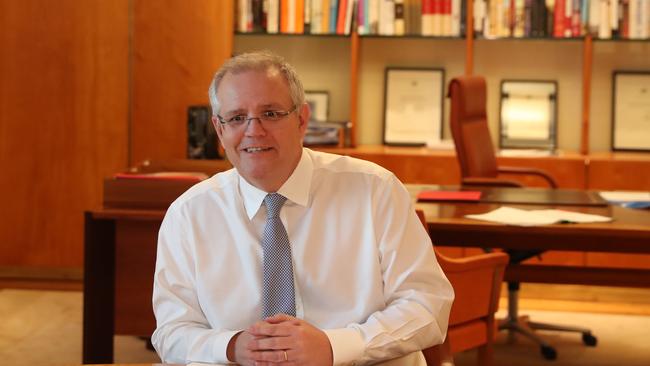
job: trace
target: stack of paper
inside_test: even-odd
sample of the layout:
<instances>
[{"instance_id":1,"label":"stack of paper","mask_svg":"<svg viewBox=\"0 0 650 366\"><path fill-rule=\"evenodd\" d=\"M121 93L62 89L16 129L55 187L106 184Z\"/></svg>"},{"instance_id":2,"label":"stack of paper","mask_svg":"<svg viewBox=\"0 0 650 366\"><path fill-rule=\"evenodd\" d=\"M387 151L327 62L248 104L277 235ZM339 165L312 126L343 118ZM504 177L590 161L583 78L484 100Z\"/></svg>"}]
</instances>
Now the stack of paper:
<instances>
[{"instance_id":1,"label":"stack of paper","mask_svg":"<svg viewBox=\"0 0 650 366\"><path fill-rule=\"evenodd\" d=\"M650 192L632 191L603 191L599 192L600 196L607 201L613 204L618 204L624 207L633 208L646 208L650 207Z\"/></svg>"},{"instance_id":2,"label":"stack of paper","mask_svg":"<svg viewBox=\"0 0 650 366\"><path fill-rule=\"evenodd\" d=\"M546 225L558 223L583 223L606 222L612 221L611 217L580 213L569 211L553 209L537 210L524 210L505 206L484 214L466 215L465 217L473 219L495 222L511 225L522 226L531 226Z\"/></svg>"}]
</instances>

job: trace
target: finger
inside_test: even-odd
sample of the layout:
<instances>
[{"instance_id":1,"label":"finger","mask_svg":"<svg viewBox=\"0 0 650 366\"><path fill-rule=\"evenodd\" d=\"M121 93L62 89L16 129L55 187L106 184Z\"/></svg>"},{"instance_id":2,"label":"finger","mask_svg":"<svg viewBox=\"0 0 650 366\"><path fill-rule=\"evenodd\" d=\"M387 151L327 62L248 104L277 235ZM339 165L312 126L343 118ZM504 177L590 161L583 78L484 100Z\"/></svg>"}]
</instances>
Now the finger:
<instances>
[{"instance_id":1,"label":"finger","mask_svg":"<svg viewBox=\"0 0 650 366\"><path fill-rule=\"evenodd\" d=\"M285 322L277 324L272 324L265 322L257 323L251 326L248 330L250 333L256 336L264 336L268 337L279 336L289 336L295 325L290 324Z\"/></svg>"},{"instance_id":2,"label":"finger","mask_svg":"<svg viewBox=\"0 0 650 366\"><path fill-rule=\"evenodd\" d=\"M284 350L288 349L292 346L290 337L266 337L264 338L260 338L250 341L248 345L248 349L253 351L270 350Z\"/></svg>"},{"instance_id":3,"label":"finger","mask_svg":"<svg viewBox=\"0 0 650 366\"><path fill-rule=\"evenodd\" d=\"M286 314L280 313L266 318L266 319L263 320L270 323L278 323L286 321L288 321L296 319L297 318L288 315Z\"/></svg>"},{"instance_id":4,"label":"finger","mask_svg":"<svg viewBox=\"0 0 650 366\"><path fill-rule=\"evenodd\" d=\"M285 352L287 351L281 350L276 350L270 351L253 351L251 354L251 358L257 365L257 362L266 362L275 363L286 362L288 359L288 354L286 354L287 357L285 358Z\"/></svg>"}]
</instances>

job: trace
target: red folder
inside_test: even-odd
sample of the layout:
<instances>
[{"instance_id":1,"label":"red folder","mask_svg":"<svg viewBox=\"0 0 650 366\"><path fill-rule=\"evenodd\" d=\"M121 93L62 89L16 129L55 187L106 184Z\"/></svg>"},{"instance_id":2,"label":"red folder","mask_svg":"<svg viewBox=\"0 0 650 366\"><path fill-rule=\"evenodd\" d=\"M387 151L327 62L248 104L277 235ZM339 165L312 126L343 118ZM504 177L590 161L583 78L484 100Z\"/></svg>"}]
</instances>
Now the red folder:
<instances>
[{"instance_id":1,"label":"red folder","mask_svg":"<svg viewBox=\"0 0 650 366\"><path fill-rule=\"evenodd\" d=\"M421 191L417 196L418 201L478 201L481 196L481 191L443 191L429 190L427 191Z\"/></svg>"},{"instance_id":2,"label":"red folder","mask_svg":"<svg viewBox=\"0 0 650 366\"><path fill-rule=\"evenodd\" d=\"M202 173L186 172L159 172L155 173L146 173L142 174L134 173L116 173L113 177L116 179L133 179L156 180L167 180L197 182L199 182L207 178L207 175Z\"/></svg>"}]
</instances>

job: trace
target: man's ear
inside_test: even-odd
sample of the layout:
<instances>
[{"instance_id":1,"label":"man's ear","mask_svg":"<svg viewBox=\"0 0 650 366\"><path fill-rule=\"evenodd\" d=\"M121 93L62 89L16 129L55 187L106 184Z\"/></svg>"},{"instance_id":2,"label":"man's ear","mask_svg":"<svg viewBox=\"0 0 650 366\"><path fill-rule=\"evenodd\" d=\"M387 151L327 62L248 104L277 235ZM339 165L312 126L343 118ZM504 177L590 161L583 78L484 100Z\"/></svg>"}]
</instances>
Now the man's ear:
<instances>
[{"instance_id":1,"label":"man's ear","mask_svg":"<svg viewBox=\"0 0 650 366\"><path fill-rule=\"evenodd\" d=\"M306 131L306 130L309 120L311 114L311 110L310 109L309 104L305 103L300 107L299 118L300 123L299 127L302 132Z\"/></svg>"},{"instance_id":2,"label":"man's ear","mask_svg":"<svg viewBox=\"0 0 650 366\"><path fill-rule=\"evenodd\" d=\"M211 119L213 126L218 136L220 141L221 141L222 137L222 129L223 127L216 116L212 116Z\"/></svg>"}]
</instances>

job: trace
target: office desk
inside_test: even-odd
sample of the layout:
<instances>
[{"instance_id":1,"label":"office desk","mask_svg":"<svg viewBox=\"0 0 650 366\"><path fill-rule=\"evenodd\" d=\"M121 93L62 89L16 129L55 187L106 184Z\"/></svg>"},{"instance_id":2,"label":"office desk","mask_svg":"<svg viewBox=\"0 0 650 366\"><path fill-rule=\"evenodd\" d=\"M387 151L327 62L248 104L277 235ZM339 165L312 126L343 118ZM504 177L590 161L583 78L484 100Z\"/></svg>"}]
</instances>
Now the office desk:
<instances>
[{"instance_id":1,"label":"office desk","mask_svg":"<svg viewBox=\"0 0 650 366\"><path fill-rule=\"evenodd\" d=\"M646 254L650 253L650 210L633 210L615 206L593 206L578 204L506 204L510 206L525 209L537 209L554 208L613 217L614 221L606 223L574 224L561 224L527 227L512 226L464 218L465 215L483 213L496 209L505 204L495 202L485 203L438 202L434 203L416 203L416 207L425 212L429 233L435 245L447 246L495 248L527 250L592 251L614 253L625 253ZM642 269L522 264L508 266L505 275L505 280L515 280L523 282L560 283L641 287L650 287L650 270ZM428 186L408 186L413 196ZM510 188L490 188L497 191Z\"/></svg>"},{"instance_id":2,"label":"office desk","mask_svg":"<svg viewBox=\"0 0 650 366\"><path fill-rule=\"evenodd\" d=\"M83 363L111 363L113 359L113 334L150 336L155 327L151 306L151 295L157 233L165 211L161 209L148 210L138 209L100 209L85 213L85 255L83 341ZM417 207L424 210L429 230L435 244L449 246L483 246L500 248L573 250L633 253L650 253L650 211L631 210L615 207L563 206L563 208L582 212L613 216L615 221L602 224L571 224L536 227L515 227L467 219L463 215L473 213L483 213L500 206L495 203L418 203ZM528 265L508 267L505 279L517 279L523 282L545 282L650 287L650 270ZM414 195L424 186L408 186ZM543 208L548 206L514 205L523 208Z\"/></svg>"}]
</instances>

